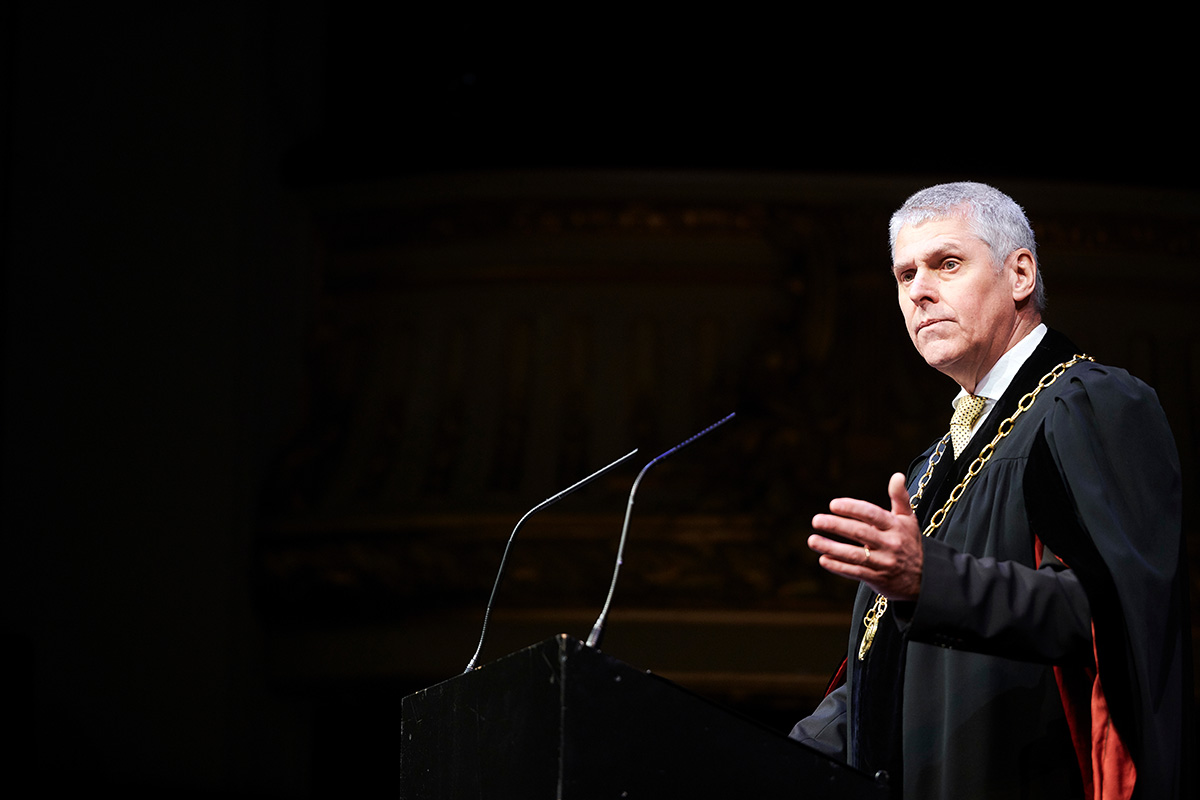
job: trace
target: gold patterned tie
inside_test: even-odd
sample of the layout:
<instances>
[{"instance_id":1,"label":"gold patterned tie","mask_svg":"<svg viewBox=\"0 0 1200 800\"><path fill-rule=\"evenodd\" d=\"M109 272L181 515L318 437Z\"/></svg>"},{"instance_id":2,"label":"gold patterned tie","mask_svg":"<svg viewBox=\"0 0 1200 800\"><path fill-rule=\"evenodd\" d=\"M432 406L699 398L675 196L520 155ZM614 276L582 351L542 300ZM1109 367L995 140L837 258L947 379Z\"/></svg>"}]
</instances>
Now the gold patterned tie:
<instances>
[{"instance_id":1,"label":"gold patterned tie","mask_svg":"<svg viewBox=\"0 0 1200 800\"><path fill-rule=\"evenodd\" d=\"M971 438L971 428L979 417L986 405L986 398L972 395L966 395L960 399L956 407L950 423L950 431L955 458L957 459Z\"/></svg>"}]
</instances>

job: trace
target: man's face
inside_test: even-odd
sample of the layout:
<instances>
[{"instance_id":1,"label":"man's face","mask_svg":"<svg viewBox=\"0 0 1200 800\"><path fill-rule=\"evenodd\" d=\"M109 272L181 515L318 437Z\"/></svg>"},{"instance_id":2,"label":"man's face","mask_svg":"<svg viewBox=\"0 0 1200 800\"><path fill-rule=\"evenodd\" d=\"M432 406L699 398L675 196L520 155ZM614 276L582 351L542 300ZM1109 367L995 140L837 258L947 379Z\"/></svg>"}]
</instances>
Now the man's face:
<instances>
[{"instance_id":1,"label":"man's face","mask_svg":"<svg viewBox=\"0 0 1200 800\"><path fill-rule=\"evenodd\" d=\"M951 216L901 228L895 243L893 271L897 282L899 304L915 347L931 366L949 376L970 392L1012 343L1019 324L1011 269L996 270L990 247L972 233L966 220Z\"/></svg>"}]
</instances>

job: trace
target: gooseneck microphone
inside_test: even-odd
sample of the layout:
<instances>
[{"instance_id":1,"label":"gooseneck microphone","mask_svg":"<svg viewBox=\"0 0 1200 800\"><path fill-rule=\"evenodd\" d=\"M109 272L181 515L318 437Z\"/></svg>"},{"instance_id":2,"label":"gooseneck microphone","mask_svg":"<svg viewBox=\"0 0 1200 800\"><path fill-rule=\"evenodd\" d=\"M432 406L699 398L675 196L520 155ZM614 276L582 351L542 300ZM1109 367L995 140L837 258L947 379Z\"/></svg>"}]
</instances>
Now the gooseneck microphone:
<instances>
[{"instance_id":1,"label":"gooseneck microphone","mask_svg":"<svg viewBox=\"0 0 1200 800\"><path fill-rule=\"evenodd\" d=\"M509 552L519 530L529 517L586 485L592 481L630 458L639 451L635 449L585 478L540 503L528 511L518 522L511 533L504 550L495 581L485 610L482 630L477 648L466 667L464 674L474 669L483 647L490 615L505 568Z\"/></svg>"},{"instance_id":2,"label":"gooseneck microphone","mask_svg":"<svg viewBox=\"0 0 1200 800\"><path fill-rule=\"evenodd\" d=\"M586 643L588 647L598 650L602 639L607 616L614 594L623 560L623 554L636 492L643 477L653 465L732 419L736 413L731 413L722 419L658 456L645 465L635 479L629 495L626 513L618 548L617 558L609 591L602 610L591 631Z\"/></svg>"}]
</instances>

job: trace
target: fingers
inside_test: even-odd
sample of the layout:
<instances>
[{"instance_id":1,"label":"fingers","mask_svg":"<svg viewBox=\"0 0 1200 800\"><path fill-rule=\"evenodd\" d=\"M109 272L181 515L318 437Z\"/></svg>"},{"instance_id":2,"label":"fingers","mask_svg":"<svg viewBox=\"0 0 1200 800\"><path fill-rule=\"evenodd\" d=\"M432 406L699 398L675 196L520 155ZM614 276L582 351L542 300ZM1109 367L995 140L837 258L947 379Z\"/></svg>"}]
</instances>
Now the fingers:
<instances>
[{"instance_id":1,"label":"fingers","mask_svg":"<svg viewBox=\"0 0 1200 800\"><path fill-rule=\"evenodd\" d=\"M878 561L879 552L861 544L852 544L836 541L813 533L808 539L808 545L813 551L843 563L852 565L865 566L869 565L873 557Z\"/></svg>"},{"instance_id":2,"label":"fingers","mask_svg":"<svg viewBox=\"0 0 1200 800\"><path fill-rule=\"evenodd\" d=\"M857 542L859 545L878 546L879 542L879 530L868 523L852 518L830 514L817 514L812 521L812 527L817 531Z\"/></svg>"},{"instance_id":3,"label":"fingers","mask_svg":"<svg viewBox=\"0 0 1200 800\"><path fill-rule=\"evenodd\" d=\"M809 539L809 547L821 555L817 562L826 570L844 577L859 580L863 580L877 575L875 562L878 557L877 553L864 546L836 542L814 534Z\"/></svg>"},{"instance_id":4,"label":"fingers","mask_svg":"<svg viewBox=\"0 0 1200 800\"><path fill-rule=\"evenodd\" d=\"M888 486L888 492L891 503L891 510L893 514L900 516L913 516L911 501L907 489L905 476L901 473L896 473L891 476Z\"/></svg>"},{"instance_id":5,"label":"fingers","mask_svg":"<svg viewBox=\"0 0 1200 800\"><path fill-rule=\"evenodd\" d=\"M912 516L904 475L896 472L889 480L888 491L891 509L885 509L866 501L850 498L839 498L830 502L830 514L818 514L813 519L813 528L829 532L872 546L880 542L878 532L890 530L895 527L897 516Z\"/></svg>"},{"instance_id":6,"label":"fingers","mask_svg":"<svg viewBox=\"0 0 1200 800\"><path fill-rule=\"evenodd\" d=\"M851 498L839 498L830 502L830 514L817 514L812 521L814 529L834 534L874 548L882 545L883 539L878 534L896 528L896 517L913 517L903 473L894 473L889 480L888 491L891 508L890 512L871 503Z\"/></svg>"},{"instance_id":7,"label":"fingers","mask_svg":"<svg viewBox=\"0 0 1200 800\"><path fill-rule=\"evenodd\" d=\"M892 522L892 515L886 510L870 502L849 498L839 498L830 502L830 514L820 514L814 517L814 527L821 529L834 530L824 526L836 524L833 520L850 521L855 524L864 524L877 530L886 530ZM819 519L821 524L816 524ZM835 532L842 534L840 530Z\"/></svg>"},{"instance_id":8,"label":"fingers","mask_svg":"<svg viewBox=\"0 0 1200 800\"><path fill-rule=\"evenodd\" d=\"M923 563L923 544L915 516L911 508L903 474L895 473L888 481L889 510L860 500L840 498L830 503L830 513L815 515L812 524L816 531L850 541L839 541L814 532L808 539L809 548L820 554L819 563L824 569L844 577L860 580L873 590L892 599L913 600L919 595Z\"/></svg>"}]
</instances>

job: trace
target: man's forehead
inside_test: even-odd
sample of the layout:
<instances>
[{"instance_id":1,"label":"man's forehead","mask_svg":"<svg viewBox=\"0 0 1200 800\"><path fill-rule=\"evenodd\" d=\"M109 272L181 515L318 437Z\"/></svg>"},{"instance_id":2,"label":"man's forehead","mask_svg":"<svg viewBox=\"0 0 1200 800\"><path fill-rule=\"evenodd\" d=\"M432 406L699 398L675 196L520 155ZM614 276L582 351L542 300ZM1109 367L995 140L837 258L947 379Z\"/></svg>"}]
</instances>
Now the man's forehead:
<instances>
[{"instance_id":1,"label":"man's forehead","mask_svg":"<svg viewBox=\"0 0 1200 800\"><path fill-rule=\"evenodd\" d=\"M924 219L912 224L906 224L897 233L894 256L897 263L909 260L925 252L934 251L951 246L969 246L978 243L986 245L985 241L975 233L968 219L958 215Z\"/></svg>"}]
</instances>

